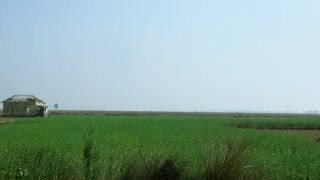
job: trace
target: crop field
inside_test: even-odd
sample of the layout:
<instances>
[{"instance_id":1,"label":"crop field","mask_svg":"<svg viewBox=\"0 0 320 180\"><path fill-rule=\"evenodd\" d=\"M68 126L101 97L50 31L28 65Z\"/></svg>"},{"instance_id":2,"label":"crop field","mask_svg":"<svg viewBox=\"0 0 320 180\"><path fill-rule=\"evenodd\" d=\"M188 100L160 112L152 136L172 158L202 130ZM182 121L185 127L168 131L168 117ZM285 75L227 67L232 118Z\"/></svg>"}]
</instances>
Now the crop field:
<instances>
[{"instance_id":1,"label":"crop field","mask_svg":"<svg viewBox=\"0 0 320 180\"><path fill-rule=\"evenodd\" d=\"M155 114L151 115L54 115L47 118L18 118L13 122L0 124L0 179L259 179L320 179L320 147L318 133L314 133L311 138L295 133L286 133L290 131L318 131L320 127L320 116L281 116L243 115L186 115Z\"/></svg>"}]
</instances>

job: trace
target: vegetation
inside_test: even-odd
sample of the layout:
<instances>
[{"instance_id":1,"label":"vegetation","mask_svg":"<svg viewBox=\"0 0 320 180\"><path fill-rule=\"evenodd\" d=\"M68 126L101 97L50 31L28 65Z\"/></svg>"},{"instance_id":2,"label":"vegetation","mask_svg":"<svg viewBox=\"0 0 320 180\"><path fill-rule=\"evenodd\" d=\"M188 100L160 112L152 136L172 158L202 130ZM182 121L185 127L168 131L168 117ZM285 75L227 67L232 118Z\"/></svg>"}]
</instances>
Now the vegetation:
<instances>
[{"instance_id":1,"label":"vegetation","mask_svg":"<svg viewBox=\"0 0 320 180\"><path fill-rule=\"evenodd\" d=\"M233 126L240 128L244 128L263 129L270 129L291 130L320 130L320 117L316 116L304 116L306 117L298 116L293 116L291 117L284 118L266 117L262 117L264 118L259 117L243 119L240 121L236 121L232 123L232 127Z\"/></svg>"},{"instance_id":2,"label":"vegetation","mask_svg":"<svg viewBox=\"0 0 320 180\"><path fill-rule=\"evenodd\" d=\"M218 180L224 179L228 180L229 179L258 179L259 176L258 171L251 170L252 167L249 164L250 159L250 155L246 148L246 146L243 142L238 139L228 142L226 151L225 152L221 149L220 144L216 147L209 148L204 160L204 169L203 173L204 175L204 179L220 179Z\"/></svg>"},{"instance_id":3,"label":"vegetation","mask_svg":"<svg viewBox=\"0 0 320 180\"><path fill-rule=\"evenodd\" d=\"M48 118L22 118L15 122L0 126L0 179L153 179L281 179L318 179L320 175L320 164L318 160L320 156L320 147L318 143L302 137L257 130L237 128L237 124L246 123L252 126L261 124L285 126L299 126L303 125L314 126L320 125L320 117L296 117L226 116L162 115L127 116L72 115L62 116L52 116Z\"/></svg>"}]
</instances>

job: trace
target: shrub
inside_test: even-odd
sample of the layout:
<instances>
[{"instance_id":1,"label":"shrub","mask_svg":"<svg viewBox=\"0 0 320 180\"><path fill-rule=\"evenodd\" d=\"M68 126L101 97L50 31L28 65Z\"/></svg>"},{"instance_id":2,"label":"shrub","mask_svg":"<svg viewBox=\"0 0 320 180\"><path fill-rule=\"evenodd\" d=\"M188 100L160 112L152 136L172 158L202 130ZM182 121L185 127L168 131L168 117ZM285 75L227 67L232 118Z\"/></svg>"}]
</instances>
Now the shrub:
<instances>
[{"instance_id":1,"label":"shrub","mask_svg":"<svg viewBox=\"0 0 320 180\"><path fill-rule=\"evenodd\" d=\"M210 147L204 157L204 163L202 173L202 177L207 180L222 180L257 179L257 173L250 169L249 163L250 157L245 144L239 139L235 139L227 143L226 149L223 148L219 142L214 148Z\"/></svg>"},{"instance_id":2,"label":"shrub","mask_svg":"<svg viewBox=\"0 0 320 180\"><path fill-rule=\"evenodd\" d=\"M182 176L183 170L182 166L178 164L177 160L178 159L173 156L167 155L158 155L154 156L148 155L142 155L144 156L139 155L132 160L125 162L123 162L119 178L117 179L124 180L167 180L178 179Z\"/></svg>"}]
</instances>

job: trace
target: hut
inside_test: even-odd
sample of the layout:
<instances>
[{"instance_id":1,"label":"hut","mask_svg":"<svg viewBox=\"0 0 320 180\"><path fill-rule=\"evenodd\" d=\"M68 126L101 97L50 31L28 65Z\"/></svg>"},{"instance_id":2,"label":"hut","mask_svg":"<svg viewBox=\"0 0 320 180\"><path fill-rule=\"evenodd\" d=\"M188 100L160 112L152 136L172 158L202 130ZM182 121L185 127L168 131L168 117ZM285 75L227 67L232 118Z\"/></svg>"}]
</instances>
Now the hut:
<instances>
[{"instance_id":1,"label":"hut","mask_svg":"<svg viewBox=\"0 0 320 180\"><path fill-rule=\"evenodd\" d=\"M18 117L39 116L48 116L48 107L46 106L44 101L32 95L15 95L11 97L3 101L2 100L3 106L3 116L10 117Z\"/></svg>"}]
</instances>

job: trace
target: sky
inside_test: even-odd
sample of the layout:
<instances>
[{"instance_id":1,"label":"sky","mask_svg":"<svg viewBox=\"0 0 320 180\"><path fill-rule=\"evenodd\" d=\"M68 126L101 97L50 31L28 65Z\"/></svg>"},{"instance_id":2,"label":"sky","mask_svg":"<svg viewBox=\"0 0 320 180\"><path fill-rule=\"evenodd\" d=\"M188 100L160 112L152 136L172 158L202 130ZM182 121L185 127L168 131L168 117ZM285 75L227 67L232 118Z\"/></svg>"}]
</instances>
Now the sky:
<instances>
[{"instance_id":1,"label":"sky","mask_svg":"<svg viewBox=\"0 0 320 180\"><path fill-rule=\"evenodd\" d=\"M39 0L0 0L0 99L4 100L15 94L31 94L46 101L49 108L53 109L54 103L59 103L59 109L89 110L172 111L294 111L320 110L320 10L320 1L316 0L228 0L224 1L206 0L119 0L115 1L103 0L57 0L53 1Z\"/></svg>"}]
</instances>

